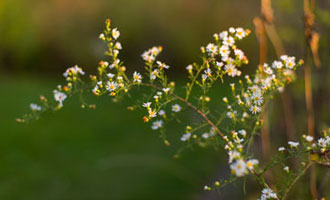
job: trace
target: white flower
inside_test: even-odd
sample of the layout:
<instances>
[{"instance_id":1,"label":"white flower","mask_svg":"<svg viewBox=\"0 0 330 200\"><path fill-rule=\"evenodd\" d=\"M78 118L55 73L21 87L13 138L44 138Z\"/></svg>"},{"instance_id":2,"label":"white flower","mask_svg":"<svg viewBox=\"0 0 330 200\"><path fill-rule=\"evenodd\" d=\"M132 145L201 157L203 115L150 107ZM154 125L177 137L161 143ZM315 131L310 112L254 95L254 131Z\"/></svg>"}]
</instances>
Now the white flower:
<instances>
[{"instance_id":1,"label":"white flower","mask_svg":"<svg viewBox=\"0 0 330 200\"><path fill-rule=\"evenodd\" d=\"M251 159L246 162L247 167L249 170L253 170L255 168L253 167L259 164L259 161L256 159Z\"/></svg>"},{"instance_id":2,"label":"white flower","mask_svg":"<svg viewBox=\"0 0 330 200\"><path fill-rule=\"evenodd\" d=\"M318 141L318 146L322 147L326 147L327 143L327 140L324 138L320 138Z\"/></svg>"},{"instance_id":3,"label":"white flower","mask_svg":"<svg viewBox=\"0 0 330 200\"><path fill-rule=\"evenodd\" d=\"M228 152L229 158L228 163L232 163L233 160L239 158L240 157L240 153L234 150L235 151L230 151Z\"/></svg>"},{"instance_id":4,"label":"white flower","mask_svg":"<svg viewBox=\"0 0 330 200\"><path fill-rule=\"evenodd\" d=\"M208 69L204 70L205 75L209 76L208 77L212 76L212 72L210 68L206 68Z\"/></svg>"},{"instance_id":5,"label":"white flower","mask_svg":"<svg viewBox=\"0 0 330 200\"><path fill-rule=\"evenodd\" d=\"M118 85L116 82L112 81L110 82L109 80L106 84L106 89L109 91L113 91L117 89Z\"/></svg>"},{"instance_id":6,"label":"white flower","mask_svg":"<svg viewBox=\"0 0 330 200\"><path fill-rule=\"evenodd\" d=\"M262 194L261 199L265 199L274 198L276 199L277 198L277 194L274 192L269 188L266 188L262 190Z\"/></svg>"},{"instance_id":7,"label":"white flower","mask_svg":"<svg viewBox=\"0 0 330 200\"><path fill-rule=\"evenodd\" d=\"M235 118L235 116L237 112L238 111L233 110L235 111L231 111L227 112L227 116L232 119L233 118Z\"/></svg>"},{"instance_id":8,"label":"white flower","mask_svg":"<svg viewBox=\"0 0 330 200\"><path fill-rule=\"evenodd\" d=\"M283 61L287 61L288 57L287 55L283 55L279 57L281 58L280 59Z\"/></svg>"},{"instance_id":9,"label":"white flower","mask_svg":"<svg viewBox=\"0 0 330 200\"><path fill-rule=\"evenodd\" d=\"M250 111L254 114L255 114L261 111L261 108L260 107L256 105L252 105L250 108Z\"/></svg>"},{"instance_id":10,"label":"white flower","mask_svg":"<svg viewBox=\"0 0 330 200\"><path fill-rule=\"evenodd\" d=\"M111 79L116 75L112 73L108 73L107 76Z\"/></svg>"},{"instance_id":11,"label":"white flower","mask_svg":"<svg viewBox=\"0 0 330 200\"><path fill-rule=\"evenodd\" d=\"M296 65L295 61L295 57L288 57L285 63L287 68L291 69Z\"/></svg>"},{"instance_id":12,"label":"white flower","mask_svg":"<svg viewBox=\"0 0 330 200\"><path fill-rule=\"evenodd\" d=\"M251 98L251 99L255 104L260 105L263 103L263 98L261 94L259 93L253 93L252 97Z\"/></svg>"},{"instance_id":13,"label":"white flower","mask_svg":"<svg viewBox=\"0 0 330 200\"><path fill-rule=\"evenodd\" d=\"M162 88L162 89L164 93L168 93L170 90L170 88Z\"/></svg>"},{"instance_id":14,"label":"white flower","mask_svg":"<svg viewBox=\"0 0 330 200\"><path fill-rule=\"evenodd\" d=\"M190 139L191 135L191 133L185 133L187 134L183 134L181 138L179 139L184 142Z\"/></svg>"},{"instance_id":15,"label":"white flower","mask_svg":"<svg viewBox=\"0 0 330 200\"><path fill-rule=\"evenodd\" d=\"M148 108L149 108L152 103L150 102L146 102L145 104L144 102L142 106Z\"/></svg>"},{"instance_id":16,"label":"white flower","mask_svg":"<svg viewBox=\"0 0 330 200\"><path fill-rule=\"evenodd\" d=\"M120 33L117 28L114 28L112 31L112 35L115 40L117 40L119 38L120 34Z\"/></svg>"},{"instance_id":17,"label":"white flower","mask_svg":"<svg viewBox=\"0 0 330 200\"><path fill-rule=\"evenodd\" d=\"M273 71L270 67L266 66L268 67L264 67L264 71L265 73L270 75L273 74Z\"/></svg>"},{"instance_id":18,"label":"white flower","mask_svg":"<svg viewBox=\"0 0 330 200\"><path fill-rule=\"evenodd\" d=\"M224 37L223 42L223 44L230 46L232 46L235 42L234 38L230 36L228 37Z\"/></svg>"},{"instance_id":19,"label":"white flower","mask_svg":"<svg viewBox=\"0 0 330 200\"><path fill-rule=\"evenodd\" d=\"M240 39L244 38L246 35L246 33L244 29L242 28L236 28L236 32L235 36Z\"/></svg>"},{"instance_id":20,"label":"white flower","mask_svg":"<svg viewBox=\"0 0 330 200\"><path fill-rule=\"evenodd\" d=\"M249 116L247 112L244 112L242 115L243 118L247 118Z\"/></svg>"},{"instance_id":21,"label":"white flower","mask_svg":"<svg viewBox=\"0 0 330 200\"><path fill-rule=\"evenodd\" d=\"M239 58L237 59L242 60L244 57L244 52L243 51L239 49L235 49L234 52L234 54Z\"/></svg>"},{"instance_id":22,"label":"white flower","mask_svg":"<svg viewBox=\"0 0 330 200\"><path fill-rule=\"evenodd\" d=\"M105 36L102 32L99 36L100 39L105 40Z\"/></svg>"},{"instance_id":23,"label":"white flower","mask_svg":"<svg viewBox=\"0 0 330 200\"><path fill-rule=\"evenodd\" d=\"M202 136L202 138L206 139L209 138L209 134L207 133L203 133Z\"/></svg>"},{"instance_id":24,"label":"white flower","mask_svg":"<svg viewBox=\"0 0 330 200\"><path fill-rule=\"evenodd\" d=\"M235 33L236 30L234 29L236 28L230 27L229 30L230 33Z\"/></svg>"},{"instance_id":25,"label":"white flower","mask_svg":"<svg viewBox=\"0 0 330 200\"><path fill-rule=\"evenodd\" d=\"M241 134L244 138L246 135L246 131L242 129L242 130L237 131L240 133L238 134Z\"/></svg>"},{"instance_id":26,"label":"white flower","mask_svg":"<svg viewBox=\"0 0 330 200\"><path fill-rule=\"evenodd\" d=\"M212 43L209 43L206 47L206 51L207 51L209 55L216 55L218 50L218 47Z\"/></svg>"},{"instance_id":27,"label":"white flower","mask_svg":"<svg viewBox=\"0 0 330 200\"><path fill-rule=\"evenodd\" d=\"M229 74L228 75L232 77L239 76L241 75L241 71L240 71L231 63L224 66L226 67L224 67L225 71Z\"/></svg>"},{"instance_id":28,"label":"white flower","mask_svg":"<svg viewBox=\"0 0 330 200\"><path fill-rule=\"evenodd\" d=\"M158 121L154 121L151 128L154 130L156 130L162 127L163 123L163 121L161 120L156 120Z\"/></svg>"},{"instance_id":29,"label":"white flower","mask_svg":"<svg viewBox=\"0 0 330 200\"><path fill-rule=\"evenodd\" d=\"M165 115L165 111L163 110L159 110L158 114L161 116Z\"/></svg>"},{"instance_id":30,"label":"white flower","mask_svg":"<svg viewBox=\"0 0 330 200\"><path fill-rule=\"evenodd\" d=\"M289 172L289 167L287 166L286 165L283 169L284 171Z\"/></svg>"},{"instance_id":31,"label":"white flower","mask_svg":"<svg viewBox=\"0 0 330 200\"><path fill-rule=\"evenodd\" d=\"M152 110L151 107L149 110L148 108L149 117L152 118L156 117L157 115L157 114L156 110Z\"/></svg>"},{"instance_id":32,"label":"white flower","mask_svg":"<svg viewBox=\"0 0 330 200\"><path fill-rule=\"evenodd\" d=\"M142 76L141 75L141 74L135 71L133 74L133 82L141 83Z\"/></svg>"},{"instance_id":33,"label":"white flower","mask_svg":"<svg viewBox=\"0 0 330 200\"><path fill-rule=\"evenodd\" d=\"M163 63L159 61L155 62L157 63L159 68L162 69L162 68L169 69L169 66L164 63Z\"/></svg>"},{"instance_id":34,"label":"white flower","mask_svg":"<svg viewBox=\"0 0 330 200\"><path fill-rule=\"evenodd\" d=\"M209 186L205 185L204 188L205 192L206 191L212 190L211 189Z\"/></svg>"},{"instance_id":35,"label":"white flower","mask_svg":"<svg viewBox=\"0 0 330 200\"><path fill-rule=\"evenodd\" d=\"M245 175L246 171L246 162L245 164L244 160L240 159L238 160L232 164L230 166L232 173L239 177L241 177Z\"/></svg>"},{"instance_id":36,"label":"white flower","mask_svg":"<svg viewBox=\"0 0 330 200\"><path fill-rule=\"evenodd\" d=\"M305 137L306 141L310 142L313 141L314 138L313 137L308 135L308 136Z\"/></svg>"},{"instance_id":37,"label":"white flower","mask_svg":"<svg viewBox=\"0 0 330 200\"><path fill-rule=\"evenodd\" d=\"M156 56L160 53L162 48L160 47L154 47L156 46L153 47L147 51L146 51L141 55L143 59L144 60L148 62L151 62L155 60Z\"/></svg>"},{"instance_id":38,"label":"white flower","mask_svg":"<svg viewBox=\"0 0 330 200\"><path fill-rule=\"evenodd\" d=\"M217 60L216 65L219 69L225 64L222 62L218 62Z\"/></svg>"},{"instance_id":39,"label":"white flower","mask_svg":"<svg viewBox=\"0 0 330 200\"><path fill-rule=\"evenodd\" d=\"M261 93L261 90L257 85L253 85L253 86L249 88L252 92L253 93Z\"/></svg>"},{"instance_id":40,"label":"white flower","mask_svg":"<svg viewBox=\"0 0 330 200\"><path fill-rule=\"evenodd\" d=\"M188 65L186 68L186 70L190 71L194 68L193 67L192 65Z\"/></svg>"},{"instance_id":41,"label":"white flower","mask_svg":"<svg viewBox=\"0 0 330 200\"><path fill-rule=\"evenodd\" d=\"M281 151L285 151L285 147L280 147L279 146L278 151L283 152Z\"/></svg>"},{"instance_id":42,"label":"white flower","mask_svg":"<svg viewBox=\"0 0 330 200\"><path fill-rule=\"evenodd\" d=\"M32 104L34 103L30 104L30 109L33 111L41 111L42 109L42 107L36 104Z\"/></svg>"},{"instance_id":43,"label":"white flower","mask_svg":"<svg viewBox=\"0 0 330 200\"><path fill-rule=\"evenodd\" d=\"M122 48L122 46L120 42L116 42L115 47L117 49L121 50Z\"/></svg>"},{"instance_id":44,"label":"white flower","mask_svg":"<svg viewBox=\"0 0 330 200\"><path fill-rule=\"evenodd\" d=\"M223 40L224 38L228 36L228 32L226 31L222 31L224 32L219 33L219 38Z\"/></svg>"},{"instance_id":45,"label":"white flower","mask_svg":"<svg viewBox=\"0 0 330 200\"><path fill-rule=\"evenodd\" d=\"M176 104L172 105L172 111L175 112L180 112L181 110L181 106L179 104Z\"/></svg>"},{"instance_id":46,"label":"white flower","mask_svg":"<svg viewBox=\"0 0 330 200\"><path fill-rule=\"evenodd\" d=\"M155 80L158 74L158 70L156 69L154 69L151 74L150 77L151 80Z\"/></svg>"},{"instance_id":47,"label":"white flower","mask_svg":"<svg viewBox=\"0 0 330 200\"><path fill-rule=\"evenodd\" d=\"M63 74L64 78L65 77L71 76L79 74L83 75L86 73L79 67L78 66L78 65L73 66L75 67L71 67L66 70Z\"/></svg>"},{"instance_id":48,"label":"white flower","mask_svg":"<svg viewBox=\"0 0 330 200\"><path fill-rule=\"evenodd\" d=\"M272 67L275 69L281 69L283 67L283 63L280 61L275 61L272 63Z\"/></svg>"},{"instance_id":49,"label":"white flower","mask_svg":"<svg viewBox=\"0 0 330 200\"><path fill-rule=\"evenodd\" d=\"M291 148L295 148L299 146L299 142L297 142L289 141L288 144L289 144Z\"/></svg>"},{"instance_id":50,"label":"white flower","mask_svg":"<svg viewBox=\"0 0 330 200\"><path fill-rule=\"evenodd\" d=\"M222 57L226 57L230 54L229 47L226 45L222 45L220 48L220 53Z\"/></svg>"},{"instance_id":51,"label":"white flower","mask_svg":"<svg viewBox=\"0 0 330 200\"><path fill-rule=\"evenodd\" d=\"M54 97L55 101L57 101L61 104L59 104L62 108L63 102L67 97L67 95L65 93L57 91L58 90L54 90Z\"/></svg>"}]
</instances>

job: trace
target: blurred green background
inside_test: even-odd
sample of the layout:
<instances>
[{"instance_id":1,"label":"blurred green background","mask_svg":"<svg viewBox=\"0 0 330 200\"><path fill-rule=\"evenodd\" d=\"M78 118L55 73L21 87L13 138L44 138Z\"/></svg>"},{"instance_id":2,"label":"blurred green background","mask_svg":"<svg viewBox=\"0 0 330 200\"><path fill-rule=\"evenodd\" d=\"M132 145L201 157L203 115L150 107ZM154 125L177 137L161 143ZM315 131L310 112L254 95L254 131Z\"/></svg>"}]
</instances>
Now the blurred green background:
<instances>
[{"instance_id":1,"label":"blurred green background","mask_svg":"<svg viewBox=\"0 0 330 200\"><path fill-rule=\"evenodd\" d=\"M112 103L108 98L90 99L97 104L97 110L81 110L75 99L69 100L61 111L43 117L39 120L26 125L16 124L15 119L28 111L29 102L37 102L39 94L50 94L53 88L63 80L62 74L65 69L77 64L90 73L94 73L99 60L107 58L102 55L106 47L97 37L103 30L105 18L111 18L114 26L118 27L121 32L120 40L123 46L121 57L129 71L144 69L140 53L154 45L161 45L165 48L160 58L171 66L170 73L183 81L185 73L185 66L199 60L199 48L212 40L212 34L224 30L231 26L250 28L253 34L239 45L246 53L251 63L243 71L249 73L256 69L259 60L258 41L254 34L253 19L260 14L260 1L225 0L81 0L0 0L0 187L0 199L173 199L239 199L243 192L240 186L228 187L220 195L215 192L203 192L203 186L229 173L225 158L220 156L223 152L210 149L195 149L184 153L181 159L172 159L177 147L168 148L163 145L157 134L141 121L142 113L126 111L125 106ZM314 102L318 129L329 125L330 100L329 96L330 28L330 1L318 1L316 11L317 30L320 34L320 56L322 64L320 69L313 69ZM288 53L299 58L303 57L304 38L302 18L303 14L302 1L275 0L273 5L277 29ZM294 110L297 115L294 122L297 134L304 133L307 127L304 94L303 70L298 71L298 81L290 87ZM286 137L280 98L275 98L274 105L280 107L271 111L274 115L270 127L276 141ZM273 48L269 45L269 61L276 58ZM257 199L255 195L246 198Z\"/></svg>"}]
</instances>

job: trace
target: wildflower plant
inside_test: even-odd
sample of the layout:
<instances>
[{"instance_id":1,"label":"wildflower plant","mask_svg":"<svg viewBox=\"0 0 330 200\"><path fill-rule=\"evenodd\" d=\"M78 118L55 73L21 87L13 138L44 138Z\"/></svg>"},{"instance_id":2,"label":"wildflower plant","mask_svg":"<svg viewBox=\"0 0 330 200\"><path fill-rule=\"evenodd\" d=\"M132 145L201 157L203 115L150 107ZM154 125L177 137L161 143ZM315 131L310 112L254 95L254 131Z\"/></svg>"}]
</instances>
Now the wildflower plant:
<instances>
[{"instance_id":1,"label":"wildflower plant","mask_svg":"<svg viewBox=\"0 0 330 200\"><path fill-rule=\"evenodd\" d=\"M144 99L138 106L144 109L144 116L140 116L144 122L150 124L152 130L159 131L164 144L168 146L171 144L167 136L166 129L169 122L182 118L181 113L191 109L199 118L198 122L187 122L187 119L181 119L181 123L187 123L177 140L181 141L182 145L181 151L192 146L217 146L222 148L228 153L228 168L231 174L228 179L219 179L205 186L205 190L219 189L228 184L248 176L253 178L261 185L260 199L285 199L296 180L309 168L312 163L318 163L329 166L328 156L330 144L329 130L324 131L324 137L314 141L314 137L303 135L300 142L290 140L286 146L278 148L278 153L272 157L268 163L262 163L251 152L251 146L263 123L261 116L271 98L278 93L283 91L286 86L296 79L295 72L304 62L292 56L282 55L280 59L268 64L266 63L258 67L254 75L242 75L241 67L249 63L247 56L237 47L240 41L250 35L250 30L239 28L233 28L213 35L213 42L201 47L202 59L200 63L189 64L186 68L188 79L185 88L185 95L181 96L176 93L176 83L167 77L167 72L171 67L157 58L163 50L161 46L155 46L144 52L141 56L145 63L143 71L128 74L123 62L119 57L122 46L119 41L120 33L117 28L111 28L111 21L106 19L104 32L98 36L107 46L106 55L110 58L106 61L100 61L95 75L89 75L89 82L84 79L85 72L78 66L71 67L63 73L67 84L58 86L53 92L53 97L48 98L41 96L40 103L30 105L32 112L17 120L21 122L27 122L38 117L49 110L60 110L65 104L66 99L74 95L79 95L83 108L96 108L84 101L83 92L92 92L95 96L108 96L118 100L122 97L127 96L134 89L138 90L142 87L148 88L148 94L152 94L148 99ZM209 103L211 99L208 94L215 84L223 84L231 90L231 96L220 96L214 100L218 106L222 108L218 110L210 109ZM264 175L276 166L281 166L283 173L289 174L286 182L281 185L269 185ZM287 164L287 160L294 157L301 160L301 166L297 172L293 172ZM192 90L200 91L201 96L192 98ZM233 80L230 84L224 80ZM134 105L129 109L134 110Z\"/></svg>"}]
</instances>

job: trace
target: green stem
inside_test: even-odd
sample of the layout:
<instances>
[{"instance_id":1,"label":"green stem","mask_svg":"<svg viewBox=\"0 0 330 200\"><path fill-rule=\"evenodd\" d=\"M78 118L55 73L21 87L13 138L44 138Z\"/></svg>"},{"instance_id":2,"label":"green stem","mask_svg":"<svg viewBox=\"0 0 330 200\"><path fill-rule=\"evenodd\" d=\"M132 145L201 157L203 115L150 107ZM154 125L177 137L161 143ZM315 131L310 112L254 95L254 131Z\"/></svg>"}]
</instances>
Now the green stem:
<instances>
[{"instance_id":1,"label":"green stem","mask_svg":"<svg viewBox=\"0 0 330 200\"><path fill-rule=\"evenodd\" d=\"M305 166L305 168L304 169L300 171L300 172L294 179L287 188L285 192L284 193L282 200L285 200L287 197L290 191L298 180L303 176L309 167L312 167L310 166L314 163L310 162Z\"/></svg>"}]
</instances>

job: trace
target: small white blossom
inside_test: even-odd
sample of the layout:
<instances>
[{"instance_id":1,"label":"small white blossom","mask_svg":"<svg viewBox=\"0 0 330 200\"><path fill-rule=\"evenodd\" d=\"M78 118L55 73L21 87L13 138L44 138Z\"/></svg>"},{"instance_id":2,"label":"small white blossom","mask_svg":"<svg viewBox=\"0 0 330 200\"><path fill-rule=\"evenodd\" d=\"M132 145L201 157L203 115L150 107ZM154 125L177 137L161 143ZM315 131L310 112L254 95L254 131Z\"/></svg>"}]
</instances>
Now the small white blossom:
<instances>
[{"instance_id":1,"label":"small white blossom","mask_svg":"<svg viewBox=\"0 0 330 200\"><path fill-rule=\"evenodd\" d=\"M108 73L107 76L111 79L116 75L112 73Z\"/></svg>"},{"instance_id":2,"label":"small white blossom","mask_svg":"<svg viewBox=\"0 0 330 200\"><path fill-rule=\"evenodd\" d=\"M324 138L320 138L317 143L318 143L318 146L322 147L326 147L327 143L327 140Z\"/></svg>"},{"instance_id":3,"label":"small white blossom","mask_svg":"<svg viewBox=\"0 0 330 200\"><path fill-rule=\"evenodd\" d=\"M102 32L99 36L99 39L104 40L105 40L105 36Z\"/></svg>"},{"instance_id":4,"label":"small white blossom","mask_svg":"<svg viewBox=\"0 0 330 200\"><path fill-rule=\"evenodd\" d=\"M181 106L179 104L176 104L172 105L172 111L175 112L180 112L181 110Z\"/></svg>"},{"instance_id":5,"label":"small white blossom","mask_svg":"<svg viewBox=\"0 0 330 200\"><path fill-rule=\"evenodd\" d=\"M244 138L246 135L246 131L242 129L243 130L239 130L238 133L242 135Z\"/></svg>"},{"instance_id":6,"label":"small white blossom","mask_svg":"<svg viewBox=\"0 0 330 200\"><path fill-rule=\"evenodd\" d=\"M239 152L234 150L235 151L230 151L228 152L229 158L228 163L232 163L233 160L239 158L240 157L240 153Z\"/></svg>"},{"instance_id":7,"label":"small white blossom","mask_svg":"<svg viewBox=\"0 0 330 200\"><path fill-rule=\"evenodd\" d=\"M115 91L117 89L118 85L116 82L112 81L110 82L109 80L106 84L106 89L109 91Z\"/></svg>"},{"instance_id":8,"label":"small white blossom","mask_svg":"<svg viewBox=\"0 0 330 200\"><path fill-rule=\"evenodd\" d=\"M142 106L148 108L149 108L152 103L150 102L146 102L145 104L144 102Z\"/></svg>"},{"instance_id":9,"label":"small white blossom","mask_svg":"<svg viewBox=\"0 0 330 200\"><path fill-rule=\"evenodd\" d=\"M168 93L170 90L170 88L164 88L162 89L164 93Z\"/></svg>"},{"instance_id":10,"label":"small white blossom","mask_svg":"<svg viewBox=\"0 0 330 200\"><path fill-rule=\"evenodd\" d=\"M133 74L133 82L141 83L142 79L141 81L142 77L141 74L135 71Z\"/></svg>"},{"instance_id":11,"label":"small white blossom","mask_svg":"<svg viewBox=\"0 0 330 200\"><path fill-rule=\"evenodd\" d=\"M152 110L151 107L149 110L148 108L149 117L153 118L157 116L157 114L156 110Z\"/></svg>"},{"instance_id":12,"label":"small white blossom","mask_svg":"<svg viewBox=\"0 0 330 200\"><path fill-rule=\"evenodd\" d=\"M308 135L308 136L305 137L306 141L310 142L313 141L314 138L313 137Z\"/></svg>"},{"instance_id":13,"label":"small white blossom","mask_svg":"<svg viewBox=\"0 0 330 200\"><path fill-rule=\"evenodd\" d=\"M191 135L191 133L185 133L187 134L183 134L181 138L179 139L184 142L190 139Z\"/></svg>"},{"instance_id":14,"label":"small white blossom","mask_svg":"<svg viewBox=\"0 0 330 200\"><path fill-rule=\"evenodd\" d=\"M277 194L274 192L269 188L266 188L262 190L261 200L262 199L268 199L273 198L277 199Z\"/></svg>"},{"instance_id":15,"label":"small white blossom","mask_svg":"<svg viewBox=\"0 0 330 200\"><path fill-rule=\"evenodd\" d=\"M250 108L250 111L254 114L258 113L262 110L261 109L260 107L256 105L252 105Z\"/></svg>"},{"instance_id":16,"label":"small white blossom","mask_svg":"<svg viewBox=\"0 0 330 200\"><path fill-rule=\"evenodd\" d=\"M159 73L157 69L154 69L151 74L150 77L151 80L155 80L158 74Z\"/></svg>"},{"instance_id":17,"label":"small white blossom","mask_svg":"<svg viewBox=\"0 0 330 200\"><path fill-rule=\"evenodd\" d=\"M157 63L158 67L162 69L162 68L169 69L169 66L164 63L163 63L159 61L155 62Z\"/></svg>"},{"instance_id":18,"label":"small white blossom","mask_svg":"<svg viewBox=\"0 0 330 200\"><path fill-rule=\"evenodd\" d=\"M275 61L272 63L272 67L275 69L281 69L283 67L283 63L280 61Z\"/></svg>"},{"instance_id":19,"label":"small white blossom","mask_svg":"<svg viewBox=\"0 0 330 200\"><path fill-rule=\"evenodd\" d=\"M220 48L220 53L222 57L228 57L228 56L230 53L229 47L226 45L222 45Z\"/></svg>"},{"instance_id":20,"label":"small white blossom","mask_svg":"<svg viewBox=\"0 0 330 200\"><path fill-rule=\"evenodd\" d=\"M156 130L162 127L163 123L163 121L161 120L156 120L158 121L154 121L152 125L152 129L155 130Z\"/></svg>"},{"instance_id":21,"label":"small white blossom","mask_svg":"<svg viewBox=\"0 0 330 200\"><path fill-rule=\"evenodd\" d=\"M280 147L279 146L278 151L283 152L281 151L285 151L285 147Z\"/></svg>"},{"instance_id":22,"label":"small white blossom","mask_svg":"<svg viewBox=\"0 0 330 200\"><path fill-rule=\"evenodd\" d=\"M244 29L242 28L236 28L236 32L235 36L240 39L244 38L246 35L246 33Z\"/></svg>"},{"instance_id":23,"label":"small white blossom","mask_svg":"<svg viewBox=\"0 0 330 200\"><path fill-rule=\"evenodd\" d=\"M83 75L86 73L81 69L83 68L78 67L78 65L73 66L75 67L71 67L66 70L63 74L64 77L73 76L71 75L76 75L80 74Z\"/></svg>"},{"instance_id":24,"label":"small white blossom","mask_svg":"<svg viewBox=\"0 0 330 200\"><path fill-rule=\"evenodd\" d=\"M289 141L288 144L289 144L291 148L295 148L299 146L299 142L297 142Z\"/></svg>"},{"instance_id":25,"label":"small white blossom","mask_svg":"<svg viewBox=\"0 0 330 200\"><path fill-rule=\"evenodd\" d=\"M188 65L186 68L186 70L190 71L194 68L193 67L192 65Z\"/></svg>"},{"instance_id":26,"label":"small white blossom","mask_svg":"<svg viewBox=\"0 0 330 200\"><path fill-rule=\"evenodd\" d=\"M209 138L209 134L207 133L203 133L202 136L202 138L206 139Z\"/></svg>"},{"instance_id":27,"label":"small white blossom","mask_svg":"<svg viewBox=\"0 0 330 200\"><path fill-rule=\"evenodd\" d=\"M30 104L30 109L33 111L41 111L42 109L42 107L36 104L32 104L34 103Z\"/></svg>"},{"instance_id":28,"label":"small white blossom","mask_svg":"<svg viewBox=\"0 0 330 200\"><path fill-rule=\"evenodd\" d=\"M222 40L226 37L228 36L228 32L226 31L222 31L224 32L219 33L219 38Z\"/></svg>"},{"instance_id":29,"label":"small white blossom","mask_svg":"<svg viewBox=\"0 0 330 200\"><path fill-rule=\"evenodd\" d=\"M67 97L67 95L65 93L57 91L58 90L54 90L54 97L55 101L57 101L61 104L58 104L62 107L63 106L63 102Z\"/></svg>"},{"instance_id":30,"label":"small white blossom","mask_svg":"<svg viewBox=\"0 0 330 200\"><path fill-rule=\"evenodd\" d=\"M117 40L119 38L120 34L120 33L117 28L114 28L112 31L112 35L115 40Z\"/></svg>"},{"instance_id":31,"label":"small white blossom","mask_svg":"<svg viewBox=\"0 0 330 200\"><path fill-rule=\"evenodd\" d=\"M235 41L233 37L229 36L230 37L224 37L223 42L223 44L230 46L234 45Z\"/></svg>"},{"instance_id":32,"label":"small white blossom","mask_svg":"<svg viewBox=\"0 0 330 200\"><path fill-rule=\"evenodd\" d=\"M116 42L115 47L117 49L121 50L122 48L122 46L120 42Z\"/></svg>"},{"instance_id":33,"label":"small white blossom","mask_svg":"<svg viewBox=\"0 0 330 200\"><path fill-rule=\"evenodd\" d=\"M245 175L246 171L246 167L247 167L245 162L243 161L245 160L240 159L238 160L232 164L230 166L232 173L239 177L241 177Z\"/></svg>"},{"instance_id":34,"label":"small white blossom","mask_svg":"<svg viewBox=\"0 0 330 200\"><path fill-rule=\"evenodd\" d=\"M235 111L231 111L227 112L227 114L228 118L232 118L231 119L235 118L237 111L233 110Z\"/></svg>"},{"instance_id":35,"label":"small white blossom","mask_svg":"<svg viewBox=\"0 0 330 200\"><path fill-rule=\"evenodd\" d=\"M259 161L256 159L251 159L246 162L247 167L249 170L253 170L255 166L259 164Z\"/></svg>"},{"instance_id":36,"label":"small white blossom","mask_svg":"<svg viewBox=\"0 0 330 200\"><path fill-rule=\"evenodd\" d=\"M212 43L209 43L206 47L206 51L207 51L209 55L216 55L218 50L218 47Z\"/></svg>"},{"instance_id":37,"label":"small white blossom","mask_svg":"<svg viewBox=\"0 0 330 200\"><path fill-rule=\"evenodd\" d=\"M165 111L163 110L159 110L158 114L161 116L164 116L165 115Z\"/></svg>"}]
</instances>

